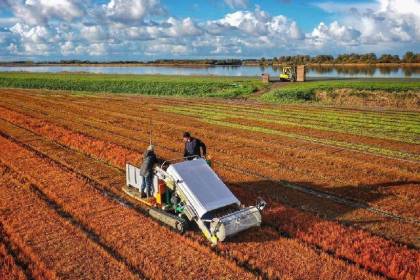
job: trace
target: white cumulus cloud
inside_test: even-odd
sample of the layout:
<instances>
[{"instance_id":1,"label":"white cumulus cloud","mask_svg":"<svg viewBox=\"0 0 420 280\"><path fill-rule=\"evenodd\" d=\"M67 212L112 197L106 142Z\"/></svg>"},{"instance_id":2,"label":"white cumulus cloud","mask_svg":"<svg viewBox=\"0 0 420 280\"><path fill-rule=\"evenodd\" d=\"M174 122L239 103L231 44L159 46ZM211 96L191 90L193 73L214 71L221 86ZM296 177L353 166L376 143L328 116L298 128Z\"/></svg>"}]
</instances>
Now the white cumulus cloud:
<instances>
[{"instance_id":1,"label":"white cumulus cloud","mask_svg":"<svg viewBox=\"0 0 420 280\"><path fill-rule=\"evenodd\" d=\"M160 0L111 0L108 4L104 5L105 15L111 19L117 21L124 23L133 23L142 21L146 16L151 15L164 15L165 11L159 1Z\"/></svg>"},{"instance_id":2,"label":"white cumulus cloud","mask_svg":"<svg viewBox=\"0 0 420 280\"><path fill-rule=\"evenodd\" d=\"M4 0L6 5L14 12L15 16L19 18L27 24L38 25L47 23L50 19L57 19L61 20L70 21L76 18L81 17L85 14L83 3L79 0L69 1L71 0L25 0L27 1L19 0Z\"/></svg>"},{"instance_id":3,"label":"white cumulus cloud","mask_svg":"<svg viewBox=\"0 0 420 280\"><path fill-rule=\"evenodd\" d=\"M229 6L232 9L246 9L248 5L249 5L248 0L224 0L225 4Z\"/></svg>"},{"instance_id":4,"label":"white cumulus cloud","mask_svg":"<svg viewBox=\"0 0 420 280\"><path fill-rule=\"evenodd\" d=\"M265 11L258 6L251 8L248 0L224 0L225 5L229 6L233 11L209 20L201 20L194 17L174 17L159 0L106 0L98 2L91 0L0 0L0 9L7 9L7 16L0 18L0 47L3 51L0 58L20 59L26 57L52 58L57 60L61 57L107 59L146 59L150 56L163 58L172 56L203 57L209 56L220 57L238 56L247 57L276 56L289 54L340 53L349 51L360 52L388 51L393 53L396 48L417 51L420 44L420 0L381 0L361 2L348 1L344 3L330 1L314 4L319 8L329 13L328 21L318 23L304 33L296 21L286 16Z\"/></svg>"}]
</instances>

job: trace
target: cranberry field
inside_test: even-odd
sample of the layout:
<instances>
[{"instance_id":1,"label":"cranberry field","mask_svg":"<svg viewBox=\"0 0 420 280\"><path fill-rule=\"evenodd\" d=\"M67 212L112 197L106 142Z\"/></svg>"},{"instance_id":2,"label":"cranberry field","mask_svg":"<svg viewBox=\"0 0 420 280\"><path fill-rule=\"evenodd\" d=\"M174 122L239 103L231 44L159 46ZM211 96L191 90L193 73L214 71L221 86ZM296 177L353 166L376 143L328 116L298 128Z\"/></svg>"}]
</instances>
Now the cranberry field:
<instances>
[{"instance_id":1,"label":"cranberry field","mask_svg":"<svg viewBox=\"0 0 420 280\"><path fill-rule=\"evenodd\" d=\"M58 91L15 89L0 89L0 279L300 279L420 279L420 113L415 110L384 110L344 108L311 104L270 105L251 100L244 101L236 100L169 98L116 94L74 94ZM263 214L263 227L246 231L212 248L198 230L189 230L183 235L176 233L147 216L144 207L127 197L120 189L125 183L124 167L126 162L137 164L149 141L149 122L153 123L153 140L159 157L163 159L179 158L183 151L182 132L189 131L207 144L213 167L241 202L253 205L259 196L269 203Z\"/></svg>"}]
</instances>

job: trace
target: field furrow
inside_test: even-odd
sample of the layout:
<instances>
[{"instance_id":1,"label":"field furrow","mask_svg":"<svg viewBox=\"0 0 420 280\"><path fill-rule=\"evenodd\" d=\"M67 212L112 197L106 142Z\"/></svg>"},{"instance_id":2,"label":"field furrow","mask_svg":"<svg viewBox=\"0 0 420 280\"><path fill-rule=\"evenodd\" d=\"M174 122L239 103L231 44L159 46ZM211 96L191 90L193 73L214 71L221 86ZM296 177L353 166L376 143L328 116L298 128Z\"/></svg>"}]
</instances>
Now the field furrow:
<instances>
[{"instance_id":1,"label":"field furrow","mask_svg":"<svg viewBox=\"0 0 420 280\"><path fill-rule=\"evenodd\" d=\"M250 274L244 271L231 262L224 260L196 243L176 234L121 204L110 199L75 175L59 168L45 159L40 158L3 138L0 141L0 146L7 152L0 155L5 163L38 185L41 190L52 200L66 211L71 214L117 252L132 263L135 267L142 270L146 277L156 279L165 279L165 275L170 274L184 278L220 277L230 279L240 279L253 278ZM159 244L158 248L149 244ZM43 170L42 174L37 170ZM32 166L37 166L36 170Z\"/></svg>"},{"instance_id":2,"label":"field furrow","mask_svg":"<svg viewBox=\"0 0 420 280\"><path fill-rule=\"evenodd\" d=\"M228 161L241 155L239 162L257 157L243 156L244 155L252 155L257 150L260 158L262 175L265 170L274 170L283 172L280 178L295 178L297 172L302 181L317 180L313 183L314 187L318 187L333 183L337 185L328 189L341 195L358 196L369 198L371 191L370 185L374 182L385 182L383 187L380 187L381 183L378 184L378 191L385 192L384 196L388 197L396 194L401 204L395 206L393 210L398 211L404 209L404 205L409 205L411 204L400 200L407 198L413 202L419 199L410 196L417 195L417 192L410 192L410 189L416 190L415 185L408 183L419 178L413 174L417 174L418 168L412 169L408 172L402 173L401 168L401 164L385 169L382 167L378 170L381 165L371 163L366 161L366 158L360 161L360 168L355 167L353 159L351 164L343 159L336 157L336 151L326 151L327 155L321 153L323 149L311 149L309 146L303 154L301 151L288 151L282 147L282 149L266 151L266 148L257 149L253 148L232 148L232 144L229 143L230 147L220 147L219 142L213 144L221 148L220 153L216 154L218 159L225 160L223 151L231 151L226 159ZM77 120L79 126L85 124L83 131L91 131L96 128L101 131L110 131L110 133L130 139L130 147L140 146L136 142L141 139L139 135L143 134L144 142L148 141L146 131L140 131L134 127L129 127L130 130L120 130L121 122L118 122L119 128L113 129L109 122L114 123L111 120L106 122L97 121L93 125L91 121L88 125L86 118L81 118L75 115L71 120ZM297 158L296 162L289 160L273 161L273 155ZM173 150L180 149L172 144L177 141L168 139L168 146L158 145L167 148L173 146ZM386 187L389 181L396 185L400 182L400 186L391 189ZM342 190L346 191L346 187L351 185L360 186L352 189L343 194ZM305 166L318 164L318 168L309 168ZM61 119L64 117L52 116L51 119ZM165 139L165 135L159 135L158 144L160 139ZM321 156L324 160L320 162L317 158ZM352 169L350 173L343 170ZM320 163L326 166L321 169ZM176 133L168 133L168 135L173 135ZM304 145L298 148L303 149ZM258 145L258 142L252 145ZM330 168L333 164L334 168ZM366 184L367 188L363 188ZM338 187L340 185L344 187Z\"/></svg>"},{"instance_id":3,"label":"field furrow","mask_svg":"<svg viewBox=\"0 0 420 280\"><path fill-rule=\"evenodd\" d=\"M226 133L227 136L225 140L229 145L234 147L237 146L235 143L245 147L256 147L260 148L262 152L269 152L273 150L274 154L284 152L284 150L293 156L293 153L298 154L300 161L306 150L317 150L318 155L314 156L321 156L327 160L329 156L333 159L343 160L343 150L339 153L330 152L338 149L334 148L329 150L319 146L307 145L285 141L280 138L281 142L277 143L271 136L269 143L274 145L257 147L263 144L259 141L251 140L253 138L235 137L236 133L240 137L244 133L239 130L233 133L221 128L216 129L210 126L207 130L202 129L202 122L189 118L184 119L182 116L170 116L165 119L160 120L162 115L158 114L148 117L149 111L143 111L140 116L132 116L126 114L127 108L121 108L121 113L116 112L112 114L112 108L107 108L107 110L96 109L92 111L92 107L83 108L82 111L78 108L82 102L76 100L70 101L70 100L65 104L72 104L71 107L66 107L67 105L58 103L60 107L66 108L66 112L67 118L74 112L77 116L72 116L72 119L77 120L82 119L82 124L84 119L79 117L89 115L90 118L95 115L99 116L99 122L110 126L107 130L112 129L113 124L120 126L121 125L127 126L132 132L138 131L138 136L144 130L148 129L149 118L152 117L157 131L165 131L169 129L181 131L187 129L187 126L180 126L179 123L187 123L199 131L197 132L204 131L208 134L214 131L215 135L219 135L220 132ZM404 170L405 167L398 163L398 161L383 160L380 164L376 164L375 168L377 168L383 164L388 165L394 169L396 165ZM53 106L53 104L41 103L38 109L33 108L29 110L41 111L45 110L46 107ZM353 152L352 161L366 164L366 158L358 160ZM13 107L21 108L23 103L23 108L29 105L25 102ZM235 149L235 153L229 154L229 156L237 156L241 150ZM104 107L104 104L96 106L92 104L94 108L100 108ZM248 158L246 149L241 156ZM372 169L372 164L378 159L372 158L368 162L372 162L371 167ZM257 137L267 138L259 132ZM282 150L274 149L277 145L282 147ZM182 121L174 123L174 117ZM111 114L113 115L111 119L106 116ZM148 106L153 106L153 103L147 103ZM168 131L167 135L174 135ZM50 112L47 114L55 114L55 112ZM31 107L35 106L31 101ZM159 137L165 137L165 135L159 135ZM229 150L224 149L223 151L228 152ZM75 109L74 104L78 104ZM41 113L45 116L46 112ZM285 164L289 164L289 162L284 162ZM212 139L211 135L207 135ZM60 119L64 117L61 115Z\"/></svg>"},{"instance_id":4,"label":"field furrow","mask_svg":"<svg viewBox=\"0 0 420 280\"><path fill-rule=\"evenodd\" d=\"M57 214L46 202L41 199L30 189L34 188L28 183L19 183L16 179L18 175L3 164L0 167L2 174L1 183L0 210L2 214L2 223L5 230L17 240L33 254L37 256L42 264L59 278L74 279L81 279L103 277L113 279L137 279L143 275L134 274L122 263L114 258L99 245L92 240L86 233L73 226L69 220Z\"/></svg>"},{"instance_id":5,"label":"field furrow","mask_svg":"<svg viewBox=\"0 0 420 280\"><path fill-rule=\"evenodd\" d=\"M143 100L148 110L143 110L140 115L135 113L141 105L140 103L136 109L130 108L130 105L117 105L122 102L113 101L111 106L100 102L100 98L94 98L93 100L83 101L76 98L67 97L68 101L61 100L66 98L60 96L60 98L49 103L45 98L38 98L39 108L45 109L45 107L52 106L59 103L61 108L66 108L66 113L73 112L80 115L99 116L99 119L111 125L116 124L130 125L132 129L149 129L143 127L149 123L150 114L154 112L153 117L154 125L159 126L159 131L166 126L168 130L179 127L179 131L189 127L180 125L181 122L174 122L174 116L166 114L156 114L157 107L162 106L160 99L151 99ZM233 133L219 127L219 131L215 130L212 126L206 128L211 132L215 131L215 133L222 131L228 136L225 140L230 143L234 140L251 147L258 145L258 141L252 139L233 137L237 132ZM181 120L200 131L203 130L202 126L202 122L198 121L193 118L188 118L181 116L176 116L176 120ZM277 143L270 138L270 143L281 145L284 148L291 144L280 138L282 142ZM293 148L300 148L302 153L303 148L311 149L311 146L298 145ZM379 163L392 166L399 161L392 161L387 164L387 160ZM133 99L126 99L129 104L134 103ZM371 158L370 161L375 162L375 158ZM238 135L247 135L242 132ZM30 97L24 97L26 101ZM111 120L106 116L112 116ZM31 101L31 106L35 105ZM334 157L341 156L342 152L341 154ZM172 102L168 101L169 105ZM412 147L416 147L414 144Z\"/></svg>"},{"instance_id":6,"label":"field furrow","mask_svg":"<svg viewBox=\"0 0 420 280\"><path fill-rule=\"evenodd\" d=\"M197 102L188 102L175 100L168 100L164 102L160 99L150 99L154 101L145 103L159 111L165 110L167 107L169 111L173 110L182 112L177 116L181 116L184 111L187 115L198 116L205 114L219 120L221 116L212 114L214 111L221 110L227 114L224 118L232 119L231 110L227 109L232 105L216 104L203 105ZM122 104L122 107L118 106L121 102L117 99L112 101L112 106L107 105L107 110L102 110L103 106L100 98L91 97L88 102L82 102L77 99L68 98L70 102L63 101L67 98L65 96L61 96L52 102L54 103L61 104L65 109L77 104L78 106L85 105L87 110L98 113L100 111L105 114L108 114L117 108L119 113L131 114L136 117L135 113L142 105L139 98L135 99L127 99L128 103ZM344 142L357 143L362 146L367 143L366 147L373 146L379 146L393 150L406 151L415 154L419 151L417 145L409 144L405 144L399 141L387 141L376 138L368 137L362 137L359 135L352 135L347 131L343 134L337 133L326 133L334 140ZM306 127L303 129L292 129L289 127L286 131L308 136L315 136L316 139L325 138L325 133L332 130L319 131L319 125L314 127L315 134L311 133L311 129ZM23 98L27 100L29 94L30 98L48 104L49 101L42 97L38 97L35 95L30 95L27 91L21 96L14 91L14 99ZM250 120L271 121L264 115L249 119ZM356 132L363 132L366 128L362 128ZM201 106L206 106L201 109L194 109ZM297 125L301 123L298 119L295 124ZM299 113L305 114L304 109ZM344 126L348 130L350 127ZM405 132L410 133L405 128ZM142 116L146 112L142 112ZM404 137L403 141L408 137ZM163 118L166 115L162 114ZM418 121L416 126L419 126ZM227 105L226 109L218 109L225 108ZM289 133L288 135L293 135Z\"/></svg>"},{"instance_id":7,"label":"field furrow","mask_svg":"<svg viewBox=\"0 0 420 280\"><path fill-rule=\"evenodd\" d=\"M358 233L357 241L358 240L368 246L368 242L374 242L374 244L380 242L379 248L383 248L380 250L386 250L387 254L392 255L394 259L394 263L396 261L402 264L405 260L406 253L403 253L404 251L409 252L411 251L403 248L403 247L399 248L394 244L392 246L392 242L384 243L382 239L380 238L369 237L369 234L364 233L361 231L356 231L354 232L350 231L348 235L350 238L355 232L359 232ZM340 250L343 251L343 249L348 248L347 246L351 246L352 241L346 242L346 246L341 249L330 245L335 244L336 238L335 236L331 241L322 240L324 241L313 239L312 237L312 241L310 237L313 234L314 237L320 234L316 232L311 233L310 227L307 227L304 222L301 226L306 227L307 233L309 237L305 237L309 242L307 243L314 244L320 244L323 242L327 245L329 241L331 243L325 247L328 252L330 250L339 252ZM322 224L317 229L317 231L321 229L326 231L323 237L328 239L327 233L330 233L332 229L336 230L340 228L336 223L335 226L339 228L334 228L334 224L334 223L321 223L321 220L318 221L309 215L306 214L306 221L310 218L311 223L318 224ZM356 259L357 263L364 264L364 260L359 256L353 254L359 250L356 246L348 252L344 254L340 252L341 256L344 258L350 257L352 260ZM263 217L269 221L274 221L280 219L276 215L282 212L275 212L276 208L278 210L281 206L278 204L274 203L274 206L278 206L277 207L273 207L274 211L270 213L267 217ZM300 219L288 221L290 228L299 228L299 223ZM381 266L379 271L388 271L387 273L395 273L393 272L389 272L385 265ZM251 196L242 194L240 196L241 200L245 200L245 196ZM240 193L243 188L235 188L234 191L239 191ZM275 227L283 227L283 224L275 224ZM389 260L382 259L381 263L387 263ZM122 180L120 184L123 185L123 174L121 174ZM79 137L80 145L82 141L80 134ZM414 253L413 258L417 255L412 251L409 255ZM247 191L251 192L253 189L248 189ZM367 252L361 252L361 255L365 254ZM367 254L374 255L372 250L372 252ZM287 216L292 213L286 213ZM290 211L293 209L288 209L286 210ZM6 129L3 125L3 130ZM345 231L344 228L341 232ZM410 267L409 270L413 270ZM417 273L415 272L409 272L412 273ZM366 259L366 255L364 258ZM372 261L373 264L373 258Z\"/></svg>"},{"instance_id":8,"label":"field furrow","mask_svg":"<svg viewBox=\"0 0 420 280\"><path fill-rule=\"evenodd\" d=\"M322 178L324 182L320 182L309 184L340 196L356 197L357 199L379 207L395 213L410 216L414 213L414 219L418 218L413 209L419 209L418 198L418 192L416 192L418 181L415 181L418 177L409 173L403 174L397 173L392 177L388 177L393 173L383 171L376 176L369 171L355 170L354 166L349 163L345 163L346 169L352 169L351 173L346 173L341 172L335 168L326 168L320 172L319 168L310 170L301 167L291 168L287 168L278 163L271 166L267 165L272 157L267 155L267 158L261 159L261 165L257 165L253 167L253 172L259 173L264 177L269 177L278 180L296 178L296 173L298 169L301 180L297 183L303 182L308 185L309 180L317 177ZM122 138L117 144L121 146L121 141L127 142L123 137L131 141L124 146L133 147L139 147L138 141L141 137L134 138L135 133L131 133L131 138L128 130L123 134L113 132L113 137L107 137L106 141L115 141ZM333 187L328 187L323 185L325 181L335 177L343 176L345 174L355 177L357 175L366 182L357 181L341 182L341 186ZM253 162L244 161L239 158L234 165L246 169ZM109 131L109 123L108 130L97 121L96 127L103 136L103 131ZM168 140L167 144L161 144L156 140L158 146L168 149L174 141ZM217 159L228 162L232 162L234 157L225 157L219 155ZM117 164L122 164L127 160L127 156L119 158ZM90 126L90 130L82 127L76 128L78 130L90 131L95 128ZM325 171L334 172L330 176L326 177ZM144 136L144 144L148 140ZM79 124L85 121L80 119ZM169 150L176 152L175 148ZM159 137L159 140L164 139L164 137ZM264 156L260 152L259 157ZM306 175L300 175L305 171ZM249 148L250 153L254 152ZM113 160L114 165L117 159ZM75 129L73 125L71 129ZM368 178L365 174L369 174ZM308 177L308 181L304 180ZM121 137L114 137L116 135ZM380 191L379 195L376 193ZM143 135L148 133L144 132Z\"/></svg>"},{"instance_id":9,"label":"field furrow","mask_svg":"<svg viewBox=\"0 0 420 280\"><path fill-rule=\"evenodd\" d=\"M10 247L12 246L5 233L3 229L2 225L0 225L0 279L9 280L23 280L32 278L31 274L23 267L25 265L17 257L17 253Z\"/></svg>"}]
</instances>

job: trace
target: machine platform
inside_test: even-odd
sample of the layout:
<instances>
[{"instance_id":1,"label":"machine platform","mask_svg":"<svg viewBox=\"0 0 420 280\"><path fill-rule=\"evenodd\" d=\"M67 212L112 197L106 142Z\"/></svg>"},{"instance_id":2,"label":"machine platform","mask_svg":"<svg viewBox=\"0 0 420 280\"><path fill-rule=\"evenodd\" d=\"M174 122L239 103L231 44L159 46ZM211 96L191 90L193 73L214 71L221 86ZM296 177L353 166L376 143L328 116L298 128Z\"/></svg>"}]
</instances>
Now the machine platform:
<instances>
[{"instance_id":1,"label":"machine platform","mask_svg":"<svg viewBox=\"0 0 420 280\"><path fill-rule=\"evenodd\" d=\"M128 195L133 198L141 202L142 203L151 207L155 207L157 203L155 197L143 198L142 198L139 190L140 189L129 186L125 185L127 186L123 186L122 190Z\"/></svg>"}]
</instances>

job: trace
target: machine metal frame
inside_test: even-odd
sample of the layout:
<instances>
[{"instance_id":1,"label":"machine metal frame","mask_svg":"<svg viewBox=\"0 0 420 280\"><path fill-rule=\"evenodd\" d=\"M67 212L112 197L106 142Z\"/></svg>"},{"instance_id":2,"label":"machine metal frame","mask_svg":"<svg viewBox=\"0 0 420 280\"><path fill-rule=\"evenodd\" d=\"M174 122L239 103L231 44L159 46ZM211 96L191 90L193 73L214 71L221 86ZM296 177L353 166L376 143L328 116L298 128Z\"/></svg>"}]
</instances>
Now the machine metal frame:
<instances>
[{"instance_id":1,"label":"machine metal frame","mask_svg":"<svg viewBox=\"0 0 420 280\"><path fill-rule=\"evenodd\" d=\"M150 207L149 214L154 218L181 232L185 231L189 223L195 223L209 241L214 244L247 229L260 226L262 221L260 212L267 205L261 198L255 206L244 207L230 191L204 159L199 158L191 160L178 159L166 161L160 166L154 167L154 188L153 197L147 198L142 198L139 191L142 183L142 179L139 168L129 164L126 165L126 186L123 187L123 191L130 196Z\"/></svg>"}]
</instances>

